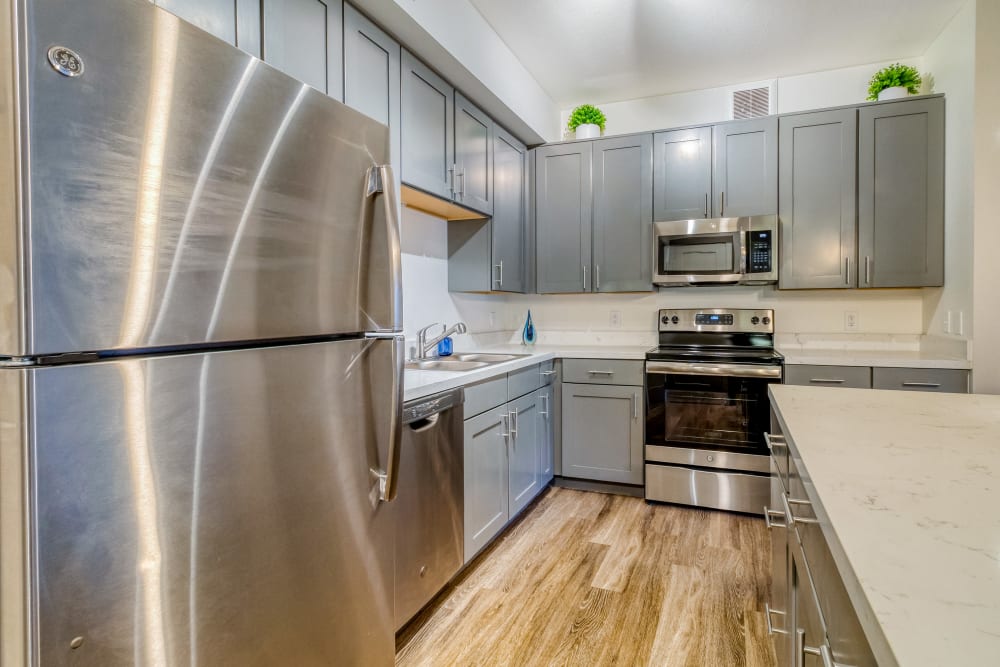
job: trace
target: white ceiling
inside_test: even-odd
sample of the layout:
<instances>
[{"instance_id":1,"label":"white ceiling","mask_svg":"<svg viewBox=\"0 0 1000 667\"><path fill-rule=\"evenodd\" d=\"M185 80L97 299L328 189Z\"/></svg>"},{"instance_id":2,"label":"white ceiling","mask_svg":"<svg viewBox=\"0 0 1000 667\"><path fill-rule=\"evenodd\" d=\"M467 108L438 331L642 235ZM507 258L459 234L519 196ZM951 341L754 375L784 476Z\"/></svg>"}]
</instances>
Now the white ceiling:
<instances>
[{"instance_id":1,"label":"white ceiling","mask_svg":"<svg viewBox=\"0 0 1000 667\"><path fill-rule=\"evenodd\" d=\"M470 0L553 99L563 108L582 102L601 103L741 83L921 55L966 0Z\"/></svg>"}]
</instances>

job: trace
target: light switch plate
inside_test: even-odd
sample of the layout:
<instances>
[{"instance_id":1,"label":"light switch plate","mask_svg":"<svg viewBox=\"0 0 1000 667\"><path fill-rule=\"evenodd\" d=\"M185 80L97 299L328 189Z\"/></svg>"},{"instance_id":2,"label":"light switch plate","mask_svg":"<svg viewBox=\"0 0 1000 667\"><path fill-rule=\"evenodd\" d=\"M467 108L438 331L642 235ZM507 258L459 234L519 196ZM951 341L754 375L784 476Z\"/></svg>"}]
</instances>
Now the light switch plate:
<instances>
[{"instance_id":1,"label":"light switch plate","mask_svg":"<svg viewBox=\"0 0 1000 667\"><path fill-rule=\"evenodd\" d=\"M845 331L857 331L859 324L858 312L854 311L845 311L844 327Z\"/></svg>"}]
</instances>

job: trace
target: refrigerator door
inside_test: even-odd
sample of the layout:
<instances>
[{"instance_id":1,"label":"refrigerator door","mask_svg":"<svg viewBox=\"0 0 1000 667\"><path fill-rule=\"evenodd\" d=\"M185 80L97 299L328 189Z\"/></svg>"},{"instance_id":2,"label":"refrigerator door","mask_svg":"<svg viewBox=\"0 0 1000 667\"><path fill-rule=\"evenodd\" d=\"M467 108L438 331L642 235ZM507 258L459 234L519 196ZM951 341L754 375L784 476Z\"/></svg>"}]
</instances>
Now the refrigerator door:
<instances>
[{"instance_id":1,"label":"refrigerator door","mask_svg":"<svg viewBox=\"0 0 1000 667\"><path fill-rule=\"evenodd\" d=\"M26 139L22 208L26 334L18 349L0 352L17 356L398 330L398 247L392 178L372 177L373 169L389 162L389 129L144 0L35 0L27 3L22 58L27 83L19 103ZM72 50L84 66L80 76L66 76L56 69L61 47ZM16 220L10 220L0 234L17 238Z\"/></svg>"},{"instance_id":2,"label":"refrigerator door","mask_svg":"<svg viewBox=\"0 0 1000 667\"><path fill-rule=\"evenodd\" d=\"M379 501L379 471L387 467L394 413L393 395L403 347L396 341L369 339L126 360L12 372L28 374L33 396L29 470L34 506L31 523L37 626L30 631L38 664L113 667L119 665L175 666L188 665L392 665L394 660L393 616L393 504Z\"/></svg>"}]
</instances>

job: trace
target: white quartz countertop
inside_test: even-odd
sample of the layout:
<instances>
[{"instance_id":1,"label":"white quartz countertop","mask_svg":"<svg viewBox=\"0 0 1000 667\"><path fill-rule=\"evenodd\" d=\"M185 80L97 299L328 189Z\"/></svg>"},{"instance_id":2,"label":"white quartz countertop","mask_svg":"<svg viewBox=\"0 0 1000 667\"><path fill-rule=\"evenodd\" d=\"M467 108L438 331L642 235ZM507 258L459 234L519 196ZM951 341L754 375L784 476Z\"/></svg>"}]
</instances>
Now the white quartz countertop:
<instances>
[{"instance_id":1,"label":"white quartz countertop","mask_svg":"<svg viewBox=\"0 0 1000 667\"><path fill-rule=\"evenodd\" d=\"M818 502L815 511L879 664L907 666L1000 665L1000 396L861 390L771 385L772 401L803 478L810 480Z\"/></svg>"},{"instance_id":2,"label":"white quartz countertop","mask_svg":"<svg viewBox=\"0 0 1000 667\"><path fill-rule=\"evenodd\" d=\"M779 343L775 348L785 359L786 364L848 366L954 369L971 369L971 362L967 359L917 350L882 350L803 348L790 347Z\"/></svg>"},{"instance_id":3,"label":"white quartz countertop","mask_svg":"<svg viewBox=\"0 0 1000 667\"><path fill-rule=\"evenodd\" d=\"M470 384L556 358L612 359L643 360L651 346L553 346L492 345L477 348L475 352L488 352L512 354L525 354L530 356L469 371L428 371L407 369L404 373L404 401L409 401Z\"/></svg>"}]
</instances>

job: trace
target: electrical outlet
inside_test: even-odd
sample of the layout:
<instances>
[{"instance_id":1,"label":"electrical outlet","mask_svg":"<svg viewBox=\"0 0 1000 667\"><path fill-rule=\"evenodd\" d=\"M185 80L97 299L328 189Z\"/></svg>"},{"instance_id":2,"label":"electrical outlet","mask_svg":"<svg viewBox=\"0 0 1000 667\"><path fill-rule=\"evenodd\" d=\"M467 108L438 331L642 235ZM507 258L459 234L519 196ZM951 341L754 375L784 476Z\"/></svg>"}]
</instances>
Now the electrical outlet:
<instances>
[{"instance_id":1,"label":"electrical outlet","mask_svg":"<svg viewBox=\"0 0 1000 667\"><path fill-rule=\"evenodd\" d=\"M622 327L622 315L621 311L614 310L610 312L609 323L611 328L617 329Z\"/></svg>"},{"instance_id":2,"label":"electrical outlet","mask_svg":"<svg viewBox=\"0 0 1000 667\"><path fill-rule=\"evenodd\" d=\"M854 311L845 311L844 316L845 316L844 325L845 331L857 331L859 324L858 312Z\"/></svg>"},{"instance_id":3,"label":"electrical outlet","mask_svg":"<svg viewBox=\"0 0 1000 667\"><path fill-rule=\"evenodd\" d=\"M951 327L952 319L952 313L949 309L944 315L942 322L942 328L945 333L951 333L952 325Z\"/></svg>"}]
</instances>

